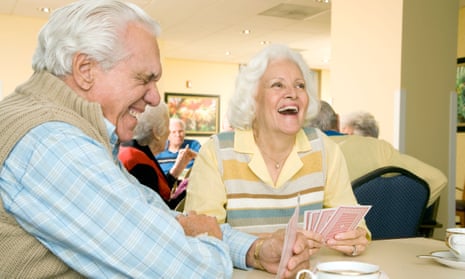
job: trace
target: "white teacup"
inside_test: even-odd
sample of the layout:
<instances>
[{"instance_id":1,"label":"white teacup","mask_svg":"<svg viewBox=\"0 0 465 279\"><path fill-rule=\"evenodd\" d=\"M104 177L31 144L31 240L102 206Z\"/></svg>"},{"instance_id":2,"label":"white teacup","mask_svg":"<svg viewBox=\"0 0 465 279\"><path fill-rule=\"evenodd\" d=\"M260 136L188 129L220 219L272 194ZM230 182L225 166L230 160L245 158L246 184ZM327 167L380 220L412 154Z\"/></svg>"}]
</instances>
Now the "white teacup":
<instances>
[{"instance_id":1,"label":"white teacup","mask_svg":"<svg viewBox=\"0 0 465 279\"><path fill-rule=\"evenodd\" d=\"M354 261L332 261L330 262L319 263L316 267L315 272L305 269L299 271L296 276L296 279L310 278L313 279L379 279L381 274L379 266L372 264Z\"/></svg>"},{"instance_id":2,"label":"white teacup","mask_svg":"<svg viewBox=\"0 0 465 279\"><path fill-rule=\"evenodd\" d=\"M449 248L451 253L452 253L458 258L465 261L465 228L448 228L446 231L446 238L445 240L446 244Z\"/></svg>"}]
</instances>

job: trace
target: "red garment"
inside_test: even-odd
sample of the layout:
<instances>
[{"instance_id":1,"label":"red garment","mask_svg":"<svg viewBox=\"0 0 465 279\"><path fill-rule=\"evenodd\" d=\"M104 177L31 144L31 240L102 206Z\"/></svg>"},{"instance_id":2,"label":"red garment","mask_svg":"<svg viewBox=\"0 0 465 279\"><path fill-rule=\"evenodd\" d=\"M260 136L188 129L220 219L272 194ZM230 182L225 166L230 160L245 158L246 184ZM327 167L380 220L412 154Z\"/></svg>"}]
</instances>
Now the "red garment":
<instances>
[{"instance_id":1,"label":"red garment","mask_svg":"<svg viewBox=\"0 0 465 279\"><path fill-rule=\"evenodd\" d=\"M129 172L137 165L147 165L151 167L158 177L158 181L154 181L153 183L158 185L158 191L160 195L165 201L169 201L170 197L171 191L165 176L160 167L156 165L154 161L145 154L145 153L138 149L133 147L120 146L118 157L125 167Z\"/></svg>"}]
</instances>

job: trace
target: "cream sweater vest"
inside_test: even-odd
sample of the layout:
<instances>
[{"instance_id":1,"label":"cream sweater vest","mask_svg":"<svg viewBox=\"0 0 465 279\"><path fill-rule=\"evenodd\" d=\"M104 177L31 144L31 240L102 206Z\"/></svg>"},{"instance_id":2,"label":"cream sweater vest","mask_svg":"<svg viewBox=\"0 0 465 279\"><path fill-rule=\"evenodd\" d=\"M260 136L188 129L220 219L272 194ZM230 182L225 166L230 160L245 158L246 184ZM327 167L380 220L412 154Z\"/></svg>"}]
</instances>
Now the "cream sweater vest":
<instances>
[{"instance_id":1,"label":"cream sweater vest","mask_svg":"<svg viewBox=\"0 0 465 279\"><path fill-rule=\"evenodd\" d=\"M227 193L227 223L234 227L244 226L280 224L286 224L293 213L297 203L297 195L301 198L299 222L303 222L303 214L305 210L321 209L323 207L324 189L326 178L326 166L323 143L314 128L305 128L305 133L312 146L312 150L298 154L304 166L296 172L292 178L279 188L274 188L260 180L251 170L248 166L251 159L250 154L234 152L234 132L224 132L213 136L217 146L218 165Z\"/></svg>"},{"instance_id":2,"label":"cream sweater vest","mask_svg":"<svg viewBox=\"0 0 465 279\"><path fill-rule=\"evenodd\" d=\"M99 104L88 102L77 95L62 81L56 77L46 72L34 73L27 82L17 88L14 93L6 97L0 104L0 172L6 159L16 143L31 129L43 123L50 121L61 121L69 123L78 127L85 133L96 140L102 142L111 154L111 148L106 130L102 112ZM0 278L83 278L53 254L35 238L20 227L13 216L5 212L1 198L0 201Z\"/></svg>"}]
</instances>

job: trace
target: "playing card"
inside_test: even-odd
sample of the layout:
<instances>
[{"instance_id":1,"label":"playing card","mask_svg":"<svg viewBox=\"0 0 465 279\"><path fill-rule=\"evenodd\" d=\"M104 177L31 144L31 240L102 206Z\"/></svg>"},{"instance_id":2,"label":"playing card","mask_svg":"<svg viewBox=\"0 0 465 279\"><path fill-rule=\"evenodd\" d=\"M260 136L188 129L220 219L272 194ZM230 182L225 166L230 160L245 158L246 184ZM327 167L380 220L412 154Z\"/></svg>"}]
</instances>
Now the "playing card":
<instances>
[{"instance_id":1,"label":"playing card","mask_svg":"<svg viewBox=\"0 0 465 279\"><path fill-rule=\"evenodd\" d=\"M372 206L342 206L337 208L327 225L322 229L321 234L325 240L331 238L335 235L339 233L344 232L355 229L363 217L364 217L371 207Z\"/></svg>"},{"instance_id":2,"label":"playing card","mask_svg":"<svg viewBox=\"0 0 465 279\"><path fill-rule=\"evenodd\" d=\"M312 212L308 210L304 212L304 228L305 230L309 230L310 231L311 222L312 218Z\"/></svg>"},{"instance_id":3,"label":"playing card","mask_svg":"<svg viewBox=\"0 0 465 279\"><path fill-rule=\"evenodd\" d=\"M320 212L318 219L314 228L314 231L319 233L323 232L322 231L326 226L332 218L334 213L336 212L336 208L329 208L325 209L322 209Z\"/></svg>"},{"instance_id":4,"label":"playing card","mask_svg":"<svg viewBox=\"0 0 465 279\"><path fill-rule=\"evenodd\" d=\"M321 215L321 210L316 211L312 212L311 229L311 231L315 231L315 230L318 223L320 213Z\"/></svg>"},{"instance_id":5,"label":"playing card","mask_svg":"<svg viewBox=\"0 0 465 279\"><path fill-rule=\"evenodd\" d=\"M283 247L279 266L276 278L282 278L286 268L288 262L292 255L292 249L295 243L296 239L298 224L299 213L300 207L300 196L298 196L297 201L297 205L292 216L289 221L286 228L285 238Z\"/></svg>"}]
</instances>

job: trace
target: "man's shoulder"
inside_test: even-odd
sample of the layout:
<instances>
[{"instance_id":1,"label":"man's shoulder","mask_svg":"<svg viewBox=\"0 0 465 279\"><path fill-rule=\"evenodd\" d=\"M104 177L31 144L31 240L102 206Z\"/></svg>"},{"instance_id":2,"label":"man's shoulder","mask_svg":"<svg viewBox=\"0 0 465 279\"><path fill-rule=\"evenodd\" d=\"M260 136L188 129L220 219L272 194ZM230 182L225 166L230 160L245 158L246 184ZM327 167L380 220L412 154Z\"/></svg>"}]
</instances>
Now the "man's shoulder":
<instances>
[{"instance_id":1,"label":"man's shoulder","mask_svg":"<svg viewBox=\"0 0 465 279\"><path fill-rule=\"evenodd\" d=\"M331 130L325 130L321 132L325 133L328 136L343 136L347 134L345 134L337 131Z\"/></svg>"},{"instance_id":2,"label":"man's shoulder","mask_svg":"<svg viewBox=\"0 0 465 279\"><path fill-rule=\"evenodd\" d=\"M184 142L188 144L195 143L195 144L199 144L201 143L197 140L193 139L185 139Z\"/></svg>"},{"instance_id":3,"label":"man's shoulder","mask_svg":"<svg viewBox=\"0 0 465 279\"><path fill-rule=\"evenodd\" d=\"M341 136L330 136L329 138L338 144L342 149L349 148L359 148L365 151L372 150L370 151L376 150L380 152L398 152L393 145L383 139L375 138L367 136L353 135L345 135Z\"/></svg>"},{"instance_id":4,"label":"man's shoulder","mask_svg":"<svg viewBox=\"0 0 465 279\"><path fill-rule=\"evenodd\" d=\"M184 142L183 146L189 145L189 148L195 150L199 149L201 146L200 142L194 139L185 139Z\"/></svg>"}]
</instances>

